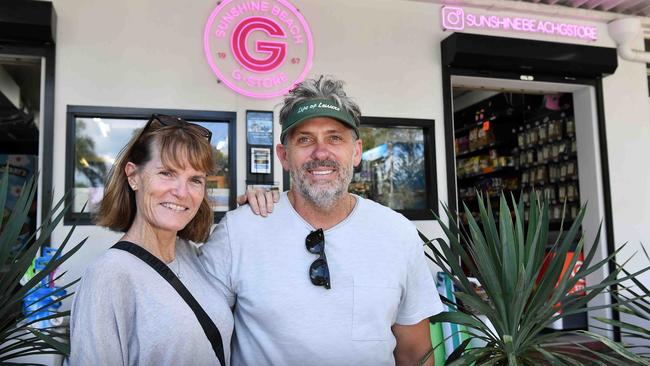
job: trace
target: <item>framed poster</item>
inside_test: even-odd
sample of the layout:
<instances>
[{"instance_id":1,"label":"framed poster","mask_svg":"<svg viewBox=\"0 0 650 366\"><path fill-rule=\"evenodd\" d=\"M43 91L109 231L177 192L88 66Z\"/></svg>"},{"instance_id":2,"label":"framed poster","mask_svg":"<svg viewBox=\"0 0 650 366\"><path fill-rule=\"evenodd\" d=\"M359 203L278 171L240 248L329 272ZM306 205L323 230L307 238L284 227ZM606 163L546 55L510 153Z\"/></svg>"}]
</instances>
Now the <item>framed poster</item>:
<instances>
[{"instance_id":1,"label":"framed poster","mask_svg":"<svg viewBox=\"0 0 650 366\"><path fill-rule=\"evenodd\" d=\"M267 174L271 173L271 148L251 148L251 163L250 172L257 174Z\"/></svg>"},{"instance_id":2,"label":"framed poster","mask_svg":"<svg viewBox=\"0 0 650 366\"><path fill-rule=\"evenodd\" d=\"M247 141L248 145L269 146L273 146L273 112L263 111L246 111Z\"/></svg>"}]
</instances>

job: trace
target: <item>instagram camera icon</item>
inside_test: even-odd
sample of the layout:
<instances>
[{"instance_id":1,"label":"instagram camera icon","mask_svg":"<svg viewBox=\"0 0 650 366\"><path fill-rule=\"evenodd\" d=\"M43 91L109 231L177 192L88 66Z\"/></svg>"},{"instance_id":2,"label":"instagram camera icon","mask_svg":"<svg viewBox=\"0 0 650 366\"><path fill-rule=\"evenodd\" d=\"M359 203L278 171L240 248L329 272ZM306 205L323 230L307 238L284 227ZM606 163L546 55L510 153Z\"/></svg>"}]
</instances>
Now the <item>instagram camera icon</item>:
<instances>
[{"instance_id":1,"label":"instagram camera icon","mask_svg":"<svg viewBox=\"0 0 650 366\"><path fill-rule=\"evenodd\" d=\"M442 7L442 25L444 29L453 30L463 30L465 26L464 25L464 11L462 8L454 7Z\"/></svg>"}]
</instances>

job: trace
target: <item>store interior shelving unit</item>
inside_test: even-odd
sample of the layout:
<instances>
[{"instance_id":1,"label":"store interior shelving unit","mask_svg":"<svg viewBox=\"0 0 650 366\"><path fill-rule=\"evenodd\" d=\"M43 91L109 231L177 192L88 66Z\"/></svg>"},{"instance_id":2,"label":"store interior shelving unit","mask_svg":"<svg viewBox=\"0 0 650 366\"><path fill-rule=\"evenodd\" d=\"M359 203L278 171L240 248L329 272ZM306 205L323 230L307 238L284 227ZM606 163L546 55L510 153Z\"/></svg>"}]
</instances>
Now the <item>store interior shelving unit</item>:
<instances>
[{"instance_id":1,"label":"store interior shelving unit","mask_svg":"<svg viewBox=\"0 0 650 366\"><path fill-rule=\"evenodd\" d=\"M465 206L473 216L478 217L478 193L489 199L493 207L498 207L499 197L504 192L509 200L511 194L517 199L522 199L528 207L533 189L543 194L549 199L550 235L547 250L552 251L552 246L562 229L566 231L576 217L580 208L580 199L575 121L573 113L572 94L552 94L542 95L501 92L454 112L454 122L456 181L456 190L461 221L467 221L464 211ZM553 327L564 329L586 329L587 321L583 313ZM529 210L524 213L527 220Z\"/></svg>"}]
</instances>

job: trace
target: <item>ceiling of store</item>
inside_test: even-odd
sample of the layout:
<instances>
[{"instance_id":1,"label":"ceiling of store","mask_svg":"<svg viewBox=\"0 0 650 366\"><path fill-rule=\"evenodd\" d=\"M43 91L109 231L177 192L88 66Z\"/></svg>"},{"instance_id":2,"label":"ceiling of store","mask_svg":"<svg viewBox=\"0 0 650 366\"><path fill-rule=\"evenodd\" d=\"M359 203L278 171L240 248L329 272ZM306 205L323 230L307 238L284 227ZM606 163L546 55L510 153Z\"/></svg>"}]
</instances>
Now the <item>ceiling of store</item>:
<instances>
[{"instance_id":1,"label":"ceiling of store","mask_svg":"<svg viewBox=\"0 0 650 366\"><path fill-rule=\"evenodd\" d=\"M646 17L650 17L650 0L506 0L509 1L517 1L553 5L558 5L588 10L594 10Z\"/></svg>"}]
</instances>

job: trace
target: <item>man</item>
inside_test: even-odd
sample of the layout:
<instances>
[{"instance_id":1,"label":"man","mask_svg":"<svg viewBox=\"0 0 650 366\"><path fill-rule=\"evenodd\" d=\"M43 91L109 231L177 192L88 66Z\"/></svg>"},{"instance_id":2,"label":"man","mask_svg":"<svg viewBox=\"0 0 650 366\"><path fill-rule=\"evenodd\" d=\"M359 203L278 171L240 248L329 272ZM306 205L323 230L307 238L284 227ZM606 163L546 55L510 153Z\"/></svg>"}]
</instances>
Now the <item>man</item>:
<instances>
[{"instance_id":1,"label":"man","mask_svg":"<svg viewBox=\"0 0 650 366\"><path fill-rule=\"evenodd\" d=\"M284 169L291 173L291 189L281 197L268 218L255 217L247 208L228 212L204 247L202 260L210 273L216 277L234 308L235 328L231 361L233 365L415 365L431 350L428 317L443 310L424 256L422 243L413 224L402 216L375 202L347 193L354 167L361 162L362 144L359 135L360 109L343 91L341 81L321 76L319 80L305 80L287 95L280 113L281 143L275 149ZM432 356L425 364L433 365Z\"/></svg>"}]
</instances>

